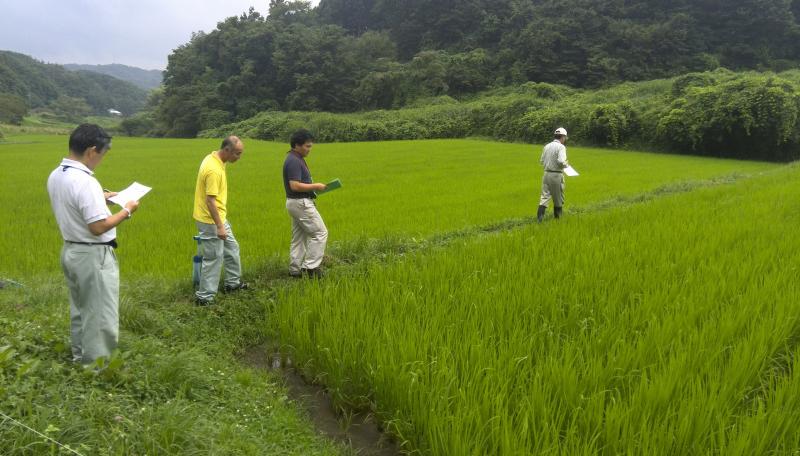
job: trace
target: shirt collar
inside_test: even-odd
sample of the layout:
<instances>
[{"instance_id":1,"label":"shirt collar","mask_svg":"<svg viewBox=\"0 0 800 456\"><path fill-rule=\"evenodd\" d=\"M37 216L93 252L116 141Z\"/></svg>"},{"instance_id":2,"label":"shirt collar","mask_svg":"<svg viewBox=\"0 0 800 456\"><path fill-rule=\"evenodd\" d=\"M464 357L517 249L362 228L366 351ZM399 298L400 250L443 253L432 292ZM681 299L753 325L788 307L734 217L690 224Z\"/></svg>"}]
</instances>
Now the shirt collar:
<instances>
[{"instance_id":1,"label":"shirt collar","mask_svg":"<svg viewBox=\"0 0 800 456\"><path fill-rule=\"evenodd\" d=\"M64 158L62 161L60 166L65 167L69 167L77 169L87 173L90 175L94 175L93 171L91 170L82 163L78 161L67 158Z\"/></svg>"}]
</instances>

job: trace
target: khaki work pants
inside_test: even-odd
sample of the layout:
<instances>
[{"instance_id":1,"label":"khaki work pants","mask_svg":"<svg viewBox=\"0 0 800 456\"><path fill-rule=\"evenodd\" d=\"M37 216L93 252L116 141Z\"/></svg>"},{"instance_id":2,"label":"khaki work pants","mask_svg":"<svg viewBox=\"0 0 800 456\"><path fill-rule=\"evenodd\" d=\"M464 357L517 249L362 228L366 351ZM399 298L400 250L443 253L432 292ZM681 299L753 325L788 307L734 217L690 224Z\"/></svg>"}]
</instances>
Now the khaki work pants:
<instances>
[{"instance_id":1,"label":"khaki work pants","mask_svg":"<svg viewBox=\"0 0 800 456\"><path fill-rule=\"evenodd\" d=\"M316 269L321 265L324 254L328 236L328 231L312 199L308 198L301 199L287 199L286 207L292 220L292 238L290 248L290 274L296 275L301 273L301 269Z\"/></svg>"},{"instance_id":2,"label":"khaki work pants","mask_svg":"<svg viewBox=\"0 0 800 456\"><path fill-rule=\"evenodd\" d=\"M543 177L540 201L539 205L547 207L551 198L555 207L563 207L565 198L564 194L565 188L565 179L563 173L545 172Z\"/></svg>"}]
</instances>

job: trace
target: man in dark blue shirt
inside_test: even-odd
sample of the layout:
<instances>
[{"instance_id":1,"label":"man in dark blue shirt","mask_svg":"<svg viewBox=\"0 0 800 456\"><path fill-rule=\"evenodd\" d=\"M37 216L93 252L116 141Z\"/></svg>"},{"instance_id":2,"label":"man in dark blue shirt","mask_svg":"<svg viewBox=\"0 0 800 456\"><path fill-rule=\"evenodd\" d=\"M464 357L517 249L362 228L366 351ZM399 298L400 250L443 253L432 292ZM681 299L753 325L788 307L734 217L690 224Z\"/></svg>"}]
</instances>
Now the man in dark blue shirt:
<instances>
[{"instance_id":1,"label":"man in dark blue shirt","mask_svg":"<svg viewBox=\"0 0 800 456\"><path fill-rule=\"evenodd\" d=\"M286 195L286 207L292 220L292 238L290 248L290 260L289 273L294 277L300 277L305 276L317 278L322 276L321 265L327 241L328 231L315 205L315 191L325 190L326 185L321 183L313 183L310 171L305 161L310 152L313 145L313 136L306 130L299 130L292 135L290 141L291 149L288 153L283 167L283 178Z\"/></svg>"}]
</instances>

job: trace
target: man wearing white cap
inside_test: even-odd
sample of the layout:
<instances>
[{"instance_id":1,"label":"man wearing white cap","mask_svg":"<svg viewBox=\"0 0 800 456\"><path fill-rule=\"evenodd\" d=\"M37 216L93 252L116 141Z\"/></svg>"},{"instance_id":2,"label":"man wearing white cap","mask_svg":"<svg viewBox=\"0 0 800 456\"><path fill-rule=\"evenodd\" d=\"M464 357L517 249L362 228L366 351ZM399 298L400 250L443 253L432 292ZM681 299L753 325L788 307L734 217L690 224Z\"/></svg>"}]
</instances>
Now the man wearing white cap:
<instances>
[{"instance_id":1,"label":"man wearing white cap","mask_svg":"<svg viewBox=\"0 0 800 456\"><path fill-rule=\"evenodd\" d=\"M568 165L565 143L567 139L567 132L564 128L558 127L554 133L554 140L545 146L544 146L540 161L544 168L544 172L541 195L537 215L537 219L540 223L545 215L548 203L552 198L554 206L554 215L556 219L560 218L564 202L564 197L565 181L563 171Z\"/></svg>"}]
</instances>

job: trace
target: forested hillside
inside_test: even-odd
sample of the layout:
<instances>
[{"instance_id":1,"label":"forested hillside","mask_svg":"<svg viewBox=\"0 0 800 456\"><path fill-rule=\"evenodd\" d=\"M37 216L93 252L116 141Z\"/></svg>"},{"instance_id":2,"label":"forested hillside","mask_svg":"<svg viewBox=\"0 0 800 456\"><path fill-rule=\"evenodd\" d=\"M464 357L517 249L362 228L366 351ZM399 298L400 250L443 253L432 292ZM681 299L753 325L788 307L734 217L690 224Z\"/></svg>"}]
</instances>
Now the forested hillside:
<instances>
[{"instance_id":1,"label":"forested hillside","mask_svg":"<svg viewBox=\"0 0 800 456\"><path fill-rule=\"evenodd\" d=\"M25 55L7 51L0 51L0 118L7 108L14 111L41 108L50 110L66 117L80 117L92 114L105 114L111 107L125 114L132 114L142 109L147 99L147 92L132 84L107 75L84 71L69 71L62 66L53 64L45 64Z\"/></svg>"},{"instance_id":2,"label":"forested hillside","mask_svg":"<svg viewBox=\"0 0 800 456\"><path fill-rule=\"evenodd\" d=\"M124 81L127 81L145 90L150 90L156 88L161 84L162 78L162 71L158 70L147 70L140 68L119 64L96 65L78 64L67 64L63 66L68 70L77 71L86 71L108 75Z\"/></svg>"},{"instance_id":3,"label":"forested hillside","mask_svg":"<svg viewBox=\"0 0 800 456\"><path fill-rule=\"evenodd\" d=\"M166 135L194 136L198 131L250 117L265 110L294 110L344 112L402 107L421 98L444 95L459 97L492 88L531 81L554 83L583 88L597 88L624 81L648 80L725 67L730 69L785 70L800 63L800 33L796 18L800 8L800 0L630 0L322 0L315 9L306 1L271 0L268 18L253 11L221 21L215 31L195 34L190 42L172 52L165 76L165 93L157 116Z\"/></svg>"}]
</instances>

